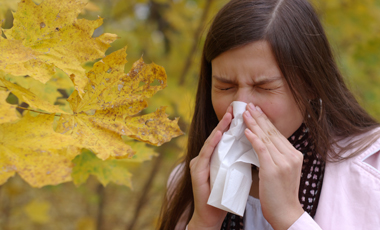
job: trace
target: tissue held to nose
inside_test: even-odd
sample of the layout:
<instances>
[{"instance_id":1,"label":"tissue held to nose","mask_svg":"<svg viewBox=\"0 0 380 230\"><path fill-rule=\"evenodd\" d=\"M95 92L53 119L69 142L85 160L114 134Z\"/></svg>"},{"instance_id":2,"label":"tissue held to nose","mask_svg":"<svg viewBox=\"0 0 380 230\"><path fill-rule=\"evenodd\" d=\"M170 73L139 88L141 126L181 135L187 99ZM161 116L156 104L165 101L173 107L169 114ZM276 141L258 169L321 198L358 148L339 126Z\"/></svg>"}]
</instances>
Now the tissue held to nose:
<instances>
[{"instance_id":1,"label":"tissue held to nose","mask_svg":"<svg viewBox=\"0 0 380 230\"><path fill-rule=\"evenodd\" d=\"M251 164L255 165L259 167L259 161L256 153L253 149L251 144L247 139L244 133L246 126L244 123L242 115L246 109L247 104L243 102L236 101L232 102L234 118L231 123L228 131L224 133L221 140L218 144L213 153L210 166L210 179L211 193L207 203L210 205L218 208L238 215L243 216L250 189L252 181L251 168Z\"/></svg>"}]
</instances>

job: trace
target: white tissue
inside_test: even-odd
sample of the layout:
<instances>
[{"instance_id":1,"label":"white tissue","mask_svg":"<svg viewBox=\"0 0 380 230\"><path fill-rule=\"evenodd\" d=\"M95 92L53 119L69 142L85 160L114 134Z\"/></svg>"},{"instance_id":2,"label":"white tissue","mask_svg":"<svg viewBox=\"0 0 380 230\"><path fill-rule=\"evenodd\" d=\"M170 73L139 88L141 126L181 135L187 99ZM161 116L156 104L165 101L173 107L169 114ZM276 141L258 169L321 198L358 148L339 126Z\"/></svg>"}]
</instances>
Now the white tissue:
<instances>
[{"instance_id":1,"label":"white tissue","mask_svg":"<svg viewBox=\"0 0 380 230\"><path fill-rule=\"evenodd\" d=\"M259 161L256 153L253 149L251 144L247 139L244 133L246 126L244 123L242 115L246 108L246 103L237 101L233 101L233 110L234 118L230 125L230 129L224 133L221 140L216 147L212 156L210 167L210 180L211 192L207 204L238 215L243 216L249 193L252 182L251 163L259 167Z\"/></svg>"}]
</instances>

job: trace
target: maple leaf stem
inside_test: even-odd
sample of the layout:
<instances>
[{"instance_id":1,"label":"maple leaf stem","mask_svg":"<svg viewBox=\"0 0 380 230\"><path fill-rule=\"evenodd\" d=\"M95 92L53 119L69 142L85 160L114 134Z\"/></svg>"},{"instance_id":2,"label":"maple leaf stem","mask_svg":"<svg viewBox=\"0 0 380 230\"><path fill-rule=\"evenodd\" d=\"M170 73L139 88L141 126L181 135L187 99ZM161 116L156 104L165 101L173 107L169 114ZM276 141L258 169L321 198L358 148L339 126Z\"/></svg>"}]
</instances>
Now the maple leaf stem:
<instances>
[{"instance_id":1,"label":"maple leaf stem","mask_svg":"<svg viewBox=\"0 0 380 230\"><path fill-rule=\"evenodd\" d=\"M16 108L17 108L30 111L42 114L46 114L50 115L52 113L48 113L35 110L26 108L24 107L16 106ZM61 114L55 114L55 116L61 116Z\"/></svg>"},{"instance_id":2,"label":"maple leaf stem","mask_svg":"<svg viewBox=\"0 0 380 230\"><path fill-rule=\"evenodd\" d=\"M4 86L0 86L0 88L4 88L4 89L8 90L8 88Z\"/></svg>"}]
</instances>

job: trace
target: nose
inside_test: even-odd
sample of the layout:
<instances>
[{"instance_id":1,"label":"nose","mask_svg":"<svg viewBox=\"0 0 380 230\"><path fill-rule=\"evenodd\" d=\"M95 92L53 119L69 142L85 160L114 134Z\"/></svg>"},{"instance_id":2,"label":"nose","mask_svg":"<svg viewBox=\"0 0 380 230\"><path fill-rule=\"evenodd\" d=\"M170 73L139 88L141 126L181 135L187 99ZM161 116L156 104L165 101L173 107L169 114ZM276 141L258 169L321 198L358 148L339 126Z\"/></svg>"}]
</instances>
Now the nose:
<instances>
[{"instance_id":1,"label":"nose","mask_svg":"<svg viewBox=\"0 0 380 230\"><path fill-rule=\"evenodd\" d=\"M250 102L251 102L253 103L253 99L251 93L251 92L247 91L249 90L243 88L239 88L235 94L234 101L239 101L244 102L248 104Z\"/></svg>"}]
</instances>

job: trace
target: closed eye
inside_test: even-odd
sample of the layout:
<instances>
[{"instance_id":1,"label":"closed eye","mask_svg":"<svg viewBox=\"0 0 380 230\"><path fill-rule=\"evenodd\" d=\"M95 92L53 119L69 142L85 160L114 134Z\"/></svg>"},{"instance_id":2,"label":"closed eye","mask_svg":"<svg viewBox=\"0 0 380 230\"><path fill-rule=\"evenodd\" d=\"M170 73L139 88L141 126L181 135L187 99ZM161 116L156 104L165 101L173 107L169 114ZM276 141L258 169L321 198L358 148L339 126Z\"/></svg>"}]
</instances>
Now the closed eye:
<instances>
[{"instance_id":1,"label":"closed eye","mask_svg":"<svg viewBox=\"0 0 380 230\"><path fill-rule=\"evenodd\" d=\"M260 89L268 91L275 90L281 87L270 88L260 87L259 86Z\"/></svg>"},{"instance_id":2,"label":"closed eye","mask_svg":"<svg viewBox=\"0 0 380 230\"><path fill-rule=\"evenodd\" d=\"M222 88L219 90L228 90L233 88L234 87L230 87L226 88Z\"/></svg>"}]
</instances>

